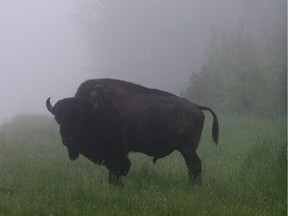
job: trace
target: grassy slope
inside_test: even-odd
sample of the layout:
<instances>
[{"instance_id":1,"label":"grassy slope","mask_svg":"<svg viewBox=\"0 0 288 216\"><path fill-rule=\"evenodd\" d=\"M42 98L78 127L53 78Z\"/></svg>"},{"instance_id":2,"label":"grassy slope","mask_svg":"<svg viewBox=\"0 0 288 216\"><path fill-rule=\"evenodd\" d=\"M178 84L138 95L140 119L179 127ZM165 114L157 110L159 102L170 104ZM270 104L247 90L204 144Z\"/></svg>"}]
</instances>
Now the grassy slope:
<instances>
[{"instance_id":1,"label":"grassy slope","mask_svg":"<svg viewBox=\"0 0 288 216\"><path fill-rule=\"evenodd\" d=\"M73 163L69 161L65 147L61 145L57 127L52 119L40 116L19 116L6 125L4 133L0 140L0 215L89 215L270 215L286 215L287 189L286 130L286 119L278 120L260 120L252 119L220 118L220 142L218 148L211 142L211 119L207 118L200 146L198 151L203 165L203 182L201 186L190 187L187 183L187 171L181 155L176 152L170 156L158 161L153 167L151 158L140 154L130 154L132 165L130 172L123 180L124 187L109 186L107 182L107 172L104 167L96 166L83 157Z\"/></svg>"}]
</instances>

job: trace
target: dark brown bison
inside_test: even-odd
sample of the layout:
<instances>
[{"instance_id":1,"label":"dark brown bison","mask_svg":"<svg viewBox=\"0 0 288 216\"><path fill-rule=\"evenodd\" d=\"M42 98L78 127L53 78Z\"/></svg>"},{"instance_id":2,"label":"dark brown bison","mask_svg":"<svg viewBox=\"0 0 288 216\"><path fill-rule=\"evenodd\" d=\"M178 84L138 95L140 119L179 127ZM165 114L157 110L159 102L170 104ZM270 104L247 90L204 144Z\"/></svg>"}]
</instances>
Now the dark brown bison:
<instances>
[{"instance_id":1,"label":"dark brown bison","mask_svg":"<svg viewBox=\"0 0 288 216\"><path fill-rule=\"evenodd\" d=\"M70 159L75 160L81 154L97 164L104 165L109 171L109 183L120 183L121 176L126 176L130 167L130 162L127 156L129 152L141 152L152 157L154 164L157 159L165 157L175 150L178 150L183 156L189 171L189 180L192 182L200 182L201 162L196 151L201 134L205 117L201 110L207 110L211 112L213 117L212 136L215 143L217 144L218 138L218 122L216 114L209 108L194 104L185 99L163 91L148 88L135 84L124 81L111 79L95 79L89 80L81 84L76 93L75 97L70 98L66 98L57 102L53 108L50 102L50 98L47 99L46 104L48 110L54 115L56 120L60 126L60 132L63 144L67 147Z\"/></svg>"}]
</instances>

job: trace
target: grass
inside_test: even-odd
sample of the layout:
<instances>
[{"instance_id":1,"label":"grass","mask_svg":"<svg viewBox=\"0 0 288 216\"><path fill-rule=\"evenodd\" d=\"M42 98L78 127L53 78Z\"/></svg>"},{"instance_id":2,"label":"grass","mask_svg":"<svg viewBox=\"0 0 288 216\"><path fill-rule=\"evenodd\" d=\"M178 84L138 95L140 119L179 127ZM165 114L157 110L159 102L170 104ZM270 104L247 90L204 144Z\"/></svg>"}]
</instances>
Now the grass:
<instances>
[{"instance_id":1,"label":"grass","mask_svg":"<svg viewBox=\"0 0 288 216\"><path fill-rule=\"evenodd\" d=\"M16 117L6 124L0 139L0 215L30 216L81 215L124 215L159 215L163 216L190 215L263 215L272 216L287 215L287 156L286 119L265 120L230 117L220 117L220 144L216 147L211 140L211 120L207 115L205 128L202 137L198 152L202 162L202 185L192 187L188 185L187 171L183 159L180 154L176 152L152 165L152 158L136 153L128 155L132 162L131 170L123 180L124 187L110 186L107 180L108 175L105 168L94 164L82 156L74 162L70 162L65 148L61 143L57 126L53 119L42 116L24 116Z\"/></svg>"}]
</instances>

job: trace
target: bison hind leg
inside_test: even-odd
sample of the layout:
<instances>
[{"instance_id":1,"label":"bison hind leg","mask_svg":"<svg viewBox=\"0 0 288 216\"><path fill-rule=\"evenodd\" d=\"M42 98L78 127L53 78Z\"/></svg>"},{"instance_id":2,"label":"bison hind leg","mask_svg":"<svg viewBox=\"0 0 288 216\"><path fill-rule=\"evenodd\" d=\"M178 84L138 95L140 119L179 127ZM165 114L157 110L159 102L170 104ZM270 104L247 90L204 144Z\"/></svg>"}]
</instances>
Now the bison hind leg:
<instances>
[{"instance_id":1,"label":"bison hind leg","mask_svg":"<svg viewBox=\"0 0 288 216\"><path fill-rule=\"evenodd\" d=\"M187 151L181 151L181 153L183 156L185 160L186 166L187 164L188 172L189 182L191 183L200 185L201 183L201 161L199 157L196 152L192 152L194 153Z\"/></svg>"},{"instance_id":2,"label":"bison hind leg","mask_svg":"<svg viewBox=\"0 0 288 216\"><path fill-rule=\"evenodd\" d=\"M193 164L189 166L188 165L189 175L189 181L194 184L200 185L201 183L201 161L199 157L196 153L197 152L195 152L193 160Z\"/></svg>"},{"instance_id":3,"label":"bison hind leg","mask_svg":"<svg viewBox=\"0 0 288 216\"><path fill-rule=\"evenodd\" d=\"M194 133L190 135L187 139L181 146L178 150L182 155L183 156L188 169L188 174L190 184L191 183L200 185L201 183L201 161L199 157L196 152L201 135L201 134L203 127L203 121L199 126L198 130L194 131Z\"/></svg>"},{"instance_id":4,"label":"bison hind leg","mask_svg":"<svg viewBox=\"0 0 288 216\"><path fill-rule=\"evenodd\" d=\"M182 147L177 150L183 155L181 156L183 156L188 169L188 172L189 182L195 184L200 184L201 182L201 161L199 157L196 152L196 151L200 137L201 131L200 129L200 132L193 137L189 143L187 141L186 145L182 145Z\"/></svg>"}]
</instances>

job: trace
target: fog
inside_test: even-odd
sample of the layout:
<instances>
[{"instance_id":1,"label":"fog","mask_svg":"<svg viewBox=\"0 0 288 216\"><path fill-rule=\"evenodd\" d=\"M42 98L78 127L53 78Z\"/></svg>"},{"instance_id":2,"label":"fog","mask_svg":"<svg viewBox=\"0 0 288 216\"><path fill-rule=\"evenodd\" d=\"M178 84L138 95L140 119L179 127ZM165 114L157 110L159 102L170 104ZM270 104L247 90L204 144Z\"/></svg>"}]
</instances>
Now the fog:
<instances>
[{"instance_id":1,"label":"fog","mask_svg":"<svg viewBox=\"0 0 288 216\"><path fill-rule=\"evenodd\" d=\"M285 1L279 0L285 7L281 7L268 0L217 0L213 1L193 0L177 1L173 0L119 1L73 0L12 0L6 1L0 0L0 25L1 29L0 40L0 96L1 100L0 113L0 121L6 120L19 113L42 113L46 114L45 101L47 97L52 97L52 102L56 102L60 98L73 96L79 84L85 80L93 78L111 77L127 80L151 87L165 90L178 94L186 85L192 70L199 68L203 63L212 25L220 29L228 28L241 19L248 23L255 32L261 32L261 25L274 19L269 12L274 9L273 15L280 13L285 14L286 10Z\"/></svg>"},{"instance_id":2,"label":"fog","mask_svg":"<svg viewBox=\"0 0 288 216\"><path fill-rule=\"evenodd\" d=\"M86 53L83 42L81 41L74 24L69 18L69 14L74 8L70 1L58 0L41 1L37 0L10 0L8 1L0 1L0 24L1 28L0 41L0 71L1 75L0 82L0 96L1 100L0 113L0 120L7 119L19 113L46 113L44 104L47 97L52 96L54 100L73 95L79 83L91 76L86 69L89 56Z\"/></svg>"},{"instance_id":3,"label":"fog","mask_svg":"<svg viewBox=\"0 0 288 216\"><path fill-rule=\"evenodd\" d=\"M86 34L89 47L91 52L94 56L95 62L106 75L122 79L126 79L153 87L163 89L178 94L185 84L185 82L189 77L193 68L200 67L205 57L205 50L211 25L221 26L221 27L232 25L241 15L241 1L222 0L213 2L197 0L189 0L177 1L173 0L123 1L115 1L108 3L104 1L86 1L80 5L80 13L78 19L80 25Z\"/></svg>"}]
</instances>

